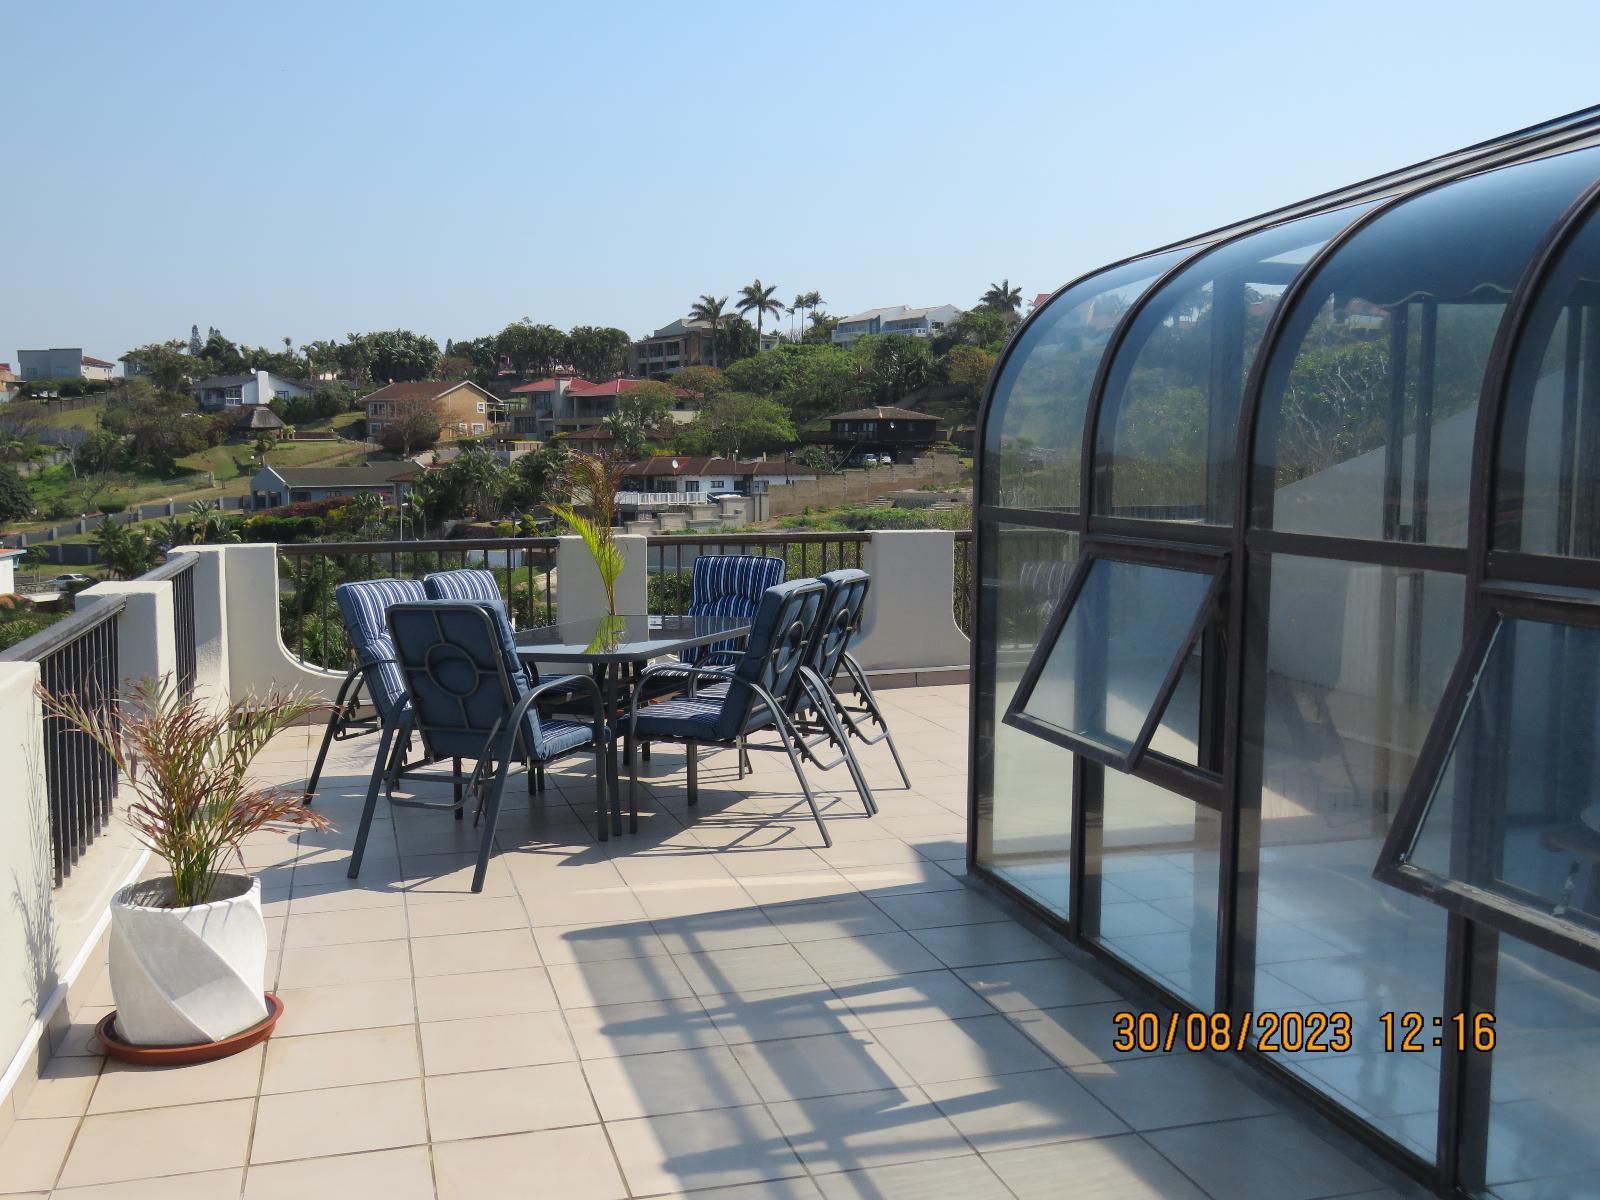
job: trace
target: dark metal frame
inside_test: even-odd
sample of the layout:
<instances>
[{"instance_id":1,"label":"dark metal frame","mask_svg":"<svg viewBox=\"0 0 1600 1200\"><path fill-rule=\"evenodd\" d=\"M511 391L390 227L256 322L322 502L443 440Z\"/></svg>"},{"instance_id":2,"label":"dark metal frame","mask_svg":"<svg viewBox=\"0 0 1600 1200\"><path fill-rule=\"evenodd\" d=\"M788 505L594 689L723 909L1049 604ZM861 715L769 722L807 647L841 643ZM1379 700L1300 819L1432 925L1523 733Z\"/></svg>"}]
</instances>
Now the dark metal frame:
<instances>
[{"instance_id":1,"label":"dark metal frame","mask_svg":"<svg viewBox=\"0 0 1600 1200\"><path fill-rule=\"evenodd\" d=\"M1088 542L1024 672L1002 720L1008 725L1085 756L1098 763L1124 773L1131 773L1145 754L1177 686L1190 653L1215 614L1225 579L1226 556L1194 556L1174 548L1149 547ZM1135 737L1124 752L1055 725L1025 710L1095 567L1098 562L1120 563L1157 570L1173 570L1210 576L1209 583L1189 627L1178 647Z\"/></svg>"},{"instance_id":2,"label":"dark metal frame","mask_svg":"<svg viewBox=\"0 0 1600 1200\"><path fill-rule=\"evenodd\" d=\"M1584 220L1600 211L1600 180L1576 199L1531 257L1501 320L1482 382L1470 486L1468 543L1465 547L1354 539L1251 528L1260 481L1253 456L1268 371L1291 320L1326 263L1365 228L1408 200L1472 175L1600 142L1600 108L1592 108L1096 269L1065 284L1018 326L999 358L983 398L975 435L976 536L980 544L1003 524L1080 535L1080 561L1107 535L1226 549L1224 619L1205 635L1222 671L1206 691L1220 718L1214 744L1220 753L1219 781L1211 786L1222 817L1215 1010L1241 1012L1252 1007L1256 896L1260 847L1259 780L1252 780L1243 739L1263 701L1247 680L1262 664L1261 631L1247 628L1250 580L1260 555L1285 554L1455 575L1465 580L1466 628L1481 628L1485 611L1523 603L1572 606L1570 597L1527 600L1496 580L1600 590L1600 563L1492 548L1498 440L1509 375L1539 284ZM1238 419L1232 527L1185 525L1103 514L1096 510L1097 432L1112 362L1140 312L1173 280L1209 251L1243 235L1320 212L1376 200L1306 262L1285 290L1248 367ZM1129 304L1102 351L1083 426L1077 511L1041 510L990 503L986 476L999 462L986 449L998 386L1028 332L1059 297L1102 274L1178 249L1191 249ZM981 577L992 561L982 551L970 585L973 624L968 863L973 874L1007 893L1079 942L1145 991L1183 1009L1193 1008L1095 942L1100 856L1098 821L1104 804L1104 767L1086 754L1075 755L1063 802L1072 804L1071 905L1064 919L979 861L980 800L992 802L992 724L999 716L984 709L994 694L992 648L982 645L993 624ZM1443 1191L1482 1187L1488 1113L1490 1057L1446 1050L1443 1057L1436 1155L1426 1163L1267 1057L1248 1051L1245 1056L1334 1122L1366 1140L1392 1161ZM1492 1010L1501 913L1451 900L1446 943L1445 1012ZM1202 788L1152 752L1133 772L1203 803ZM1516 935L1560 953L1535 928ZM1448 693L1437 712L1435 734L1450 712ZM1065 621L1059 605L1051 625Z\"/></svg>"}]
</instances>

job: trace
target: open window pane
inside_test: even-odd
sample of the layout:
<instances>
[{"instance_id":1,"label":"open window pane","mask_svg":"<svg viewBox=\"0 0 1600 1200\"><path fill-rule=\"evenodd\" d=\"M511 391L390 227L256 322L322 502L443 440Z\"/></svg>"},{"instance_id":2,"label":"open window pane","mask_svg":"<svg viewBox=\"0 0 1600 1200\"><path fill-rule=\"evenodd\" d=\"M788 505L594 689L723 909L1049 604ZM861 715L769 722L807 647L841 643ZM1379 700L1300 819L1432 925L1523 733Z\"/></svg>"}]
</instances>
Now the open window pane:
<instances>
[{"instance_id":1,"label":"open window pane","mask_svg":"<svg viewBox=\"0 0 1600 1200\"><path fill-rule=\"evenodd\" d=\"M1171 689L1175 672L1187 655L1215 578L1211 572L1097 558L1091 564L1064 620L1041 642L1007 718L1012 724L1079 749L1106 764L1125 770L1141 755L1154 729L1154 720Z\"/></svg>"},{"instance_id":2,"label":"open window pane","mask_svg":"<svg viewBox=\"0 0 1600 1200\"><path fill-rule=\"evenodd\" d=\"M1484 650L1481 668L1466 691L1458 721L1405 862L1442 878L1487 891L1542 915L1593 927L1600 923L1600 716L1593 665L1600 656L1600 630L1508 616L1497 624Z\"/></svg>"}]
</instances>

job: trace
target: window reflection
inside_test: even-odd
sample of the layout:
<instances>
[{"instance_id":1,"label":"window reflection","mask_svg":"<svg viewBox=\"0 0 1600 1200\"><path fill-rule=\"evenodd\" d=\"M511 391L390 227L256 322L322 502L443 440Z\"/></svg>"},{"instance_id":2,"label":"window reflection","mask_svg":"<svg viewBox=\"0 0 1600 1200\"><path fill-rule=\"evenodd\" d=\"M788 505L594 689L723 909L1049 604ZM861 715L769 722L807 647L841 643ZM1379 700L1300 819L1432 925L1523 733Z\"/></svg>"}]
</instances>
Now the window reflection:
<instances>
[{"instance_id":1,"label":"window reflection","mask_svg":"<svg viewBox=\"0 0 1600 1200\"><path fill-rule=\"evenodd\" d=\"M1357 233L1325 264L1302 296L1270 364L1256 439L1258 523L1291 532L1464 546L1477 398L1501 314L1539 239L1600 168L1600 151L1587 150L1471 177L1406 201Z\"/></svg>"},{"instance_id":2,"label":"window reflection","mask_svg":"<svg viewBox=\"0 0 1600 1200\"><path fill-rule=\"evenodd\" d=\"M983 452L986 456L983 500L1001 506L1075 512L1079 507L1083 423L1088 401L1104 348L1126 310L1158 276L1182 259L1181 252L1170 252L1096 275L1057 297L1029 327L1009 357L996 384L986 422Z\"/></svg>"},{"instance_id":3,"label":"window reflection","mask_svg":"<svg viewBox=\"0 0 1600 1200\"><path fill-rule=\"evenodd\" d=\"M984 658L972 703L978 706L978 728L991 734L992 753L978 759L976 849L978 861L1064 919L1069 909L1073 755L1068 751L1003 725L999 721L1067 583L1077 556L1077 534L1005 525L987 525L982 542L984 556L979 649Z\"/></svg>"},{"instance_id":4,"label":"window reflection","mask_svg":"<svg viewBox=\"0 0 1600 1200\"><path fill-rule=\"evenodd\" d=\"M1245 778L1260 777L1260 860L1253 1003L1256 1010L1351 1011L1358 1028L1371 1028L1378 1012L1400 1010L1441 1013L1446 919L1442 909L1373 880L1372 871L1461 644L1464 581L1452 575L1277 555L1261 560L1253 576L1248 620L1267 637L1246 683ZM1438 1052L1382 1055L1368 1042L1350 1054L1289 1057L1281 1061L1316 1087L1426 1158L1433 1153L1438 1091Z\"/></svg>"},{"instance_id":5,"label":"window reflection","mask_svg":"<svg viewBox=\"0 0 1600 1200\"><path fill-rule=\"evenodd\" d=\"M1566 556L1600 557L1600 219L1591 218L1564 252L1542 289L1512 364L1500 436L1495 538L1497 548Z\"/></svg>"},{"instance_id":6,"label":"window reflection","mask_svg":"<svg viewBox=\"0 0 1600 1200\"><path fill-rule=\"evenodd\" d=\"M1493 892L1543 913L1594 927L1600 923L1600 760L1596 753L1600 724L1594 664L1600 661L1600 630L1509 618L1498 624L1466 703L1408 859L1415 866L1445 878Z\"/></svg>"},{"instance_id":7,"label":"window reflection","mask_svg":"<svg viewBox=\"0 0 1600 1200\"><path fill-rule=\"evenodd\" d=\"M1101 502L1103 511L1118 516L1228 524L1233 522L1234 454L1238 416L1245 380L1264 331L1286 288L1314 253L1363 209L1354 208L1307 218L1258 233L1211 252L1176 275L1139 313L1113 365L1097 432L1097 454L1109 475L1110 495Z\"/></svg>"}]
</instances>

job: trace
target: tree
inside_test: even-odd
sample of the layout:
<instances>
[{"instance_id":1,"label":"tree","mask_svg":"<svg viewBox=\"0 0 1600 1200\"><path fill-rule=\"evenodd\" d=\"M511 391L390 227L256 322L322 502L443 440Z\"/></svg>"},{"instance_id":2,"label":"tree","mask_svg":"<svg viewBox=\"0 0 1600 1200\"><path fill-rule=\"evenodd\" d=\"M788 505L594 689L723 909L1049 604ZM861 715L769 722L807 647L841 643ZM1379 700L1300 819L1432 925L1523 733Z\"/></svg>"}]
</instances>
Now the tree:
<instances>
[{"instance_id":1,"label":"tree","mask_svg":"<svg viewBox=\"0 0 1600 1200\"><path fill-rule=\"evenodd\" d=\"M204 343L200 337L197 324L192 325L187 350L190 355L197 358L203 353Z\"/></svg>"},{"instance_id":2,"label":"tree","mask_svg":"<svg viewBox=\"0 0 1600 1200\"><path fill-rule=\"evenodd\" d=\"M669 423L676 396L673 388L663 383L648 381L620 394L615 409L605 422L614 434L617 457L630 460L646 457L649 451L649 439Z\"/></svg>"},{"instance_id":3,"label":"tree","mask_svg":"<svg viewBox=\"0 0 1600 1200\"><path fill-rule=\"evenodd\" d=\"M144 379L136 378L128 381L122 390L120 402L106 406L100 417L102 428L125 437L128 457L143 468L165 477L174 474L177 459L205 448L223 436L221 425L210 418L186 412L190 402L185 395L159 392Z\"/></svg>"},{"instance_id":4,"label":"tree","mask_svg":"<svg viewBox=\"0 0 1600 1200\"><path fill-rule=\"evenodd\" d=\"M523 508L532 508L566 496L565 479L571 451L564 441L558 439L544 443L538 448L517 458L512 467L512 478L508 487L507 498L510 502Z\"/></svg>"},{"instance_id":5,"label":"tree","mask_svg":"<svg viewBox=\"0 0 1600 1200\"><path fill-rule=\"evenodd\" d=\"M935 352L942 352L947 346L963 342L987 348L998 349L1009 335L1017 320L1015 312L984 306L980 306L962 314L949 326L945 336L934 341Z\"/></svg>"},{"instance_id":6,"label":"tree","mask_svg":"<svg viewBox=\"0 0 1600 1200\"><path fill-rule=\"evenodd\" d=\"M123 363L137 363L144 378L162 392L183 393L188 388L192 375L206 370L205 364L185 353L183 342L174 340L162 343L153 343L130 350L122 358Z\"/></svg>"},{"instance_id":7,"label":"tree","mask_svg":"<svg viewBox=\"0 0 1600 1200\"><path fill-rule=\"evenodd\" d=\"M789 445L796 440L794 428L783 408L772 399L738 392L727 392L704 403L692 423L684 427L679 439L695 453L724 455L736 459L741 452L753 453Z\"/></svg>"},{"instance_id":8,"label":"tree","mask_svg":"<svg viewBox=\"0 0 1600 1200\"><path fill-rule=\"evenodd\" d=\"M435 446L442 432L440 408L437 398L400 398L390 402L392 416L385 417L380 442L384 449L403 458Z\"/></svg>"},{"instance_id":9,"label":"tree","mask_svg":"<svg viewBox=\"0 0 1600 1200\"><path fill-rule=\"evenodd\" d=\"M831 335L841 319L825 313L813 311L809 317L810 328L806 332L804 336L806 341L825 343L831 343Z\"/></svg>"},{"instance_id":10,"label":"tree","mask_svg":"<svg viewBox=\"0 0 1600 1200\"><path fill-rule=\"evenodd\" d=\"M406 330L397 329L366 334L368 366L374 380L389 382L410 382L428 380L434 376L440 356L439 346L432 338Z\"/></svg>"},{"instance_id":11,"label":"tree","mask_svg":"<svg viewBox=\"0 0 1600 1200\"><path fill-rule=\"evenodd\" d=\"M574 327L568 336L567 353L574 368L581 376L600 381L621 375L628 349L632 346L632 339L625 331L612 327L585 326Z\"/></svg>"},{"instance_id":12,"label":"tree","mask_svg":"<svg viewBox=\"0 0 1600 1200\"><path fill-rule=\"evenodd\" d=\"M948 383L959 390L961 397L967 404L971 415L976 416L976 407L996 360L996 356L987 350L974 345L958 344L950 349L943 359L944 374Z\"/></svg>"},{"instance_id":13,"label":"tree","mask_svg":"<svg viewBox=\"0 0 1600 1200\"><path fill-rule=\"evenodd\" d=\"M764 318L767 314L780 315L784 309L783 303L776 298L777 285L764 286L758 277L740 290L740 297L735 306L740 313L746 315L753 310L756 314L757 344L759 348Z\"/></svg>"},{"instance_id":14,"label":"tree","mask_svg":"<svg viewBox=\"0 0 1600 1200\"><path fill-rule=\"evenodd\" d=\"M124 437L109 430L102 428L90 432L72 453L74 470L83 475L105 474L117 470L125 458Z\"/></svg>"},{"instance_id":15,"label":"tree","mask_svg":"<svg viewBox=\"0 0 1600 1200\"><path fill-rule=\"evenodd\" d=\"M1013 287L1007 278L998 283L992 283L981 298L980 303L983 307L1013 315L1021 308L1021 287Z\"/></svg>"},{"instance_id":16,"label":"tree","mask_svg":"<svg viewBox=\"0 0 1600 1200\"><path fill-rule=\"evenodd\" d=\"M502 501L509 483L509 474L492 452L475 444L466 448L443 472L445 486L453 496L459 511L483 520L494 520L500 515Z\"/></svg>"},{"instance_id":17,"label":"tree","mask_svg":"<svg viewBox=\"0 0 1600 1200\"><path fill-rule=\"evenodd\" d=\"M132 579L153 569L162 555L161 547L151 535L123 524L108 521L100 526L96 534L97 563L117 579Z\"/></svg>"},{"instance_id":18,"label":"tree","mask_svg":"<svg viewBox=\"0 0 1600 1200\"><path fill-rule=\"evenodd\" d=\"M815 444L807 444L795 455L794 460L797 464L819 472L836 473L837 467L827 452L822 446Z\"/></svg>"},{"instance_id":19,"label":"tree","mask_svg":"<svg viewBox=\"0 0 1600 1200\"><path fill-rule=\"evenodd\" d=\"M0 525L13 523L26 517L33 511L33 502L26 484L18 473L11 467L0 467Z\"/></svg>"},{"instance_id":20,"label":"tree","mask_svg":"<svg viewBox=\"0 0 1600 1200\"><path fill-rule=\"evenodd\" d=\"M702 366L692 366L683 369L673 376L672 385L677 388L694 394L698 398L703 399L727 390L727 383L723 372L717 368Z\"/></svg>"},{"instance_id":21,"label":"tree","mask_svg":"<svg viewBox=\"0 0 1600 1200\"><path fill-rule=\"evenodd\" d=\"M206 362L211 373L229 374L241 372L245 366L245 360L238 346L219 331L213 328L202 348L201 356Z\"/></svg>"},{"instance_id":22,"label":"tree","mask_svg":"<svg viewBox=\"0 0 1600 1200\"><path fill-rule=\"evenodd\" d=\"M704 294L691 306L690 319L706 322L710 328L712 351L712 368L719 367L718 350L718 341L725 314L724 310L727 303L728 297L717 298L709 294Z\"/></svg>"},{"instance_id":23,"label":"tree","mask_svg":"<svg viewBox=\"0 0 1600 1200\"><path fill-rule=\"evenodd\" d=\"M933 357L927 341L899 334L865 336L856 342L851 351L867 369L874 397L881 404L896 404L908 393L916 390L929 383L933 370Z\"/></svg>"},{"instance_id":24,"label":"tree","mask_svg":"<svg viewBox=\"0 0 1600 1200\"><path fill-rule=\"evenodd\" d=\"M515 371L520 375L531 373L546 377L569 358L568 335L548 324L534 324L526 317L520 321L509 324L494 339L494 349L509 358Z\"/></svg>"}]
</instances>

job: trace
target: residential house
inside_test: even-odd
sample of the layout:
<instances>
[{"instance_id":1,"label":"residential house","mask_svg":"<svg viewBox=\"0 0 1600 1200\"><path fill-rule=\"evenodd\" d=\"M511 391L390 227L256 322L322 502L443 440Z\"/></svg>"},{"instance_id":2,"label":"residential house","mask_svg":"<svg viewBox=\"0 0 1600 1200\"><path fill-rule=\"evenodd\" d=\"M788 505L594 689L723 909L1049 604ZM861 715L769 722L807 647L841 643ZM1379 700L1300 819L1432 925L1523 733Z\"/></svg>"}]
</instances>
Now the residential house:
<instances>
[{"instance_id":1,"label":"residential house","mask_svg":"<svg viewBox=\"0 0 1600 1200\"><path fill-rule=\"evenodd\" d=\"M17 564L27 555L27 549L0 549L0 595L11 595L16 593L15 573Z\"/></svg>"},{"instance_id":2,"label":"residential house","mask_svg":"<svg viewBox=\"0 0 1600 1200\"><path fill-rule=\"evenodd\" d=\"M78 378L99 383L112 380L116 364L84 355L82 348L52 348L41 350L18 350L18 371L24 381Z\"/></svg>"},{"instance_id":3,"label":"residential house","mask_svg":"<svg viewBox=\"0 0 1600 1200\"><path fill-rule=\"evenodd\" d=\"M392 505L403 498L412 480L422 473L423 468L415 462L369 463L320 468L290 468L268 464L263 466L251 480L251 509L265 509L298 502L353 496L365 492L376 492Z\"/></svg>"},{"instance_id":4,"label":"residential house","mask_svg":"<svg viewBox=\"0 0 1600 1200\"><path fill-rule=\"evenodd\" d=\"M384 430L422 407L431 408L440 421L442 439L485 435L504 422L505 403L480 386L469 381L425 381L421 382L391 383L363 398L367 419L367 437L381 441Z\"/></svg>"},{"instance_id":5,"label":"residential house","mask_svg":"<svg viewBox=\"0 0 1600 1200\"><path fill-rule=\"evenodd\" d=\"M565 376L533 382L511 390L512 395L527 395L532 401L526 416L513 412L513 433L517 436L545 438L593 429L601 425L615 410L619 396L649 381L637 378L621 378L595 383L579 378ZM681 423L692 420L694 394L682 389L675 389L677 403L672 413L673 419Z\"/></svg>"},{"instance_id":6,"label":"residential house","mask_svg":"<svg viewBox=\"0 0 1600 1200\"><path fill-rule=\"evenodd\" d=\"M897 334L925 338L935 336L960 316L963 310L951 305L944 305L920 308L899 305L869 310L842 318L831 334L833 344L843 346L851 345L862 336L873 334Z\"/></svg>"},{"instance_id":7,"label":"residential house","mask_svg":"<svg viewBox=\"0 0 1600 1200\"><path fill-rule=\"evenodd\" d=\"M562 399L571 384L582 382L575 374L559 373L554 376L533 381L510 389L508 395L512 402L507 408L512 437L523 438L547 438L553 426L553 415L557 407L566 407Z\"/></svg>"},{"instance_id":8,"label":"residential house","mask_svg":"<svg viewBox=\"0 0 1600 1200\"><path fill-rule=\"evenodd\" d=\"M11 371L9 363L0 363L0 403L8 403L17 398L20 394L21 377Z\"/></svg>"},{"instance_id":9,"label":"residential house","mask_svg":"<svg viewBox=\"0 0 1600 1200\"><path fill-rule=\"evenodd\" d=\"M684 503L697 502L718 494L765 494L771 487L818 478L815 469L787 462L763 460L737 461L722 457L668 456L662 455L633 462L624 471L618 497L619 504L632 507L669 504L677 497Z\"/></svg>"},{"instance_id":10,"label":"residential house","mask_svg":"<svg viewBox=\"0 0 1600 1200\"><path fill-rule=\"evenodd\" d=\"M686 317L675 321L635 343L629 354L627 368L630 375L641 377L672 375L688 366L711 366L714 362L710 322ZM782 342L777 330L762 330L760 348L764 352L774 349Z\"/></svg>"},{"instance_id":11,"label":"residential house","mask_svg":"<svg viewBox=\"0 0 1600 1200\"><path fill-rule=\"evenodd\" d=\"M867 454L890 454L895 462L909 461L916 454L924 453L940 439L940 423L937 417L894 406L873 406L833 415L828 419L829 427L827 431L807 431L803 436L810 442L849 448L847 458L858 459Z\"/></svg>"},{"instance_id":12,"label":"residential house","mask_svg":"<svg viewBox=\"0 0 1600 1200\"><path fill-rule=\"evenodd\" d=\"M311 391L303 383L276 375L268 371L259 369L252 372L207 377L194 384L192 390L203 410L212 411L266 405L275 399L282 400L308 396Z\"/></svg>"}]
</instances>

